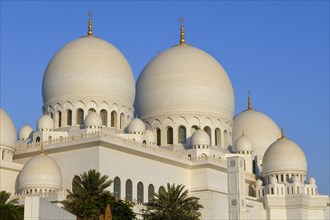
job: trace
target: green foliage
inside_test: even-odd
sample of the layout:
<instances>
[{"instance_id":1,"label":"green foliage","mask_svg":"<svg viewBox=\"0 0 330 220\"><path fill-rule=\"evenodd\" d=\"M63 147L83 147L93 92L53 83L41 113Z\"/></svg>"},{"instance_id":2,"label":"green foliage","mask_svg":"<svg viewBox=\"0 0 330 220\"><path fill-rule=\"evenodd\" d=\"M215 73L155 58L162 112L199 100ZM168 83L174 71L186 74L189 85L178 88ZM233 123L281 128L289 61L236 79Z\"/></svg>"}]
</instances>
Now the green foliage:
<instances>
[{"instance_id":1,"label":"green foliage","mask_svg":"<svg viewBox=\"0 0 330 220\"><path fill-rule=\"evenodd\" d=\"M18 201L18 199L14 199L9 201L8 200L10 197L11 195L12 194L5 191L0 191L0 204L16 204Z\"/></svg>"},{"instance_id":2,"label":"green foliage","mask_svg":"<svg viewBox=\"0 0 330 220\"><path fill-rule=\"evenodd\" d=\"M184 190L184 186L180 185L175 186L175 184L170 185L168 182L167 189L163 189L159 191L159 194L155 193L154 198L151 202L146 204L146 209L142 210L144 219L149 220L196 220L201 218L201 214L199 210L204 207L199 203L199 198L193 197L188 197L188 190Z\"/></svg>"},{"instance_id":3,"label":"green foliage","mask_svg":"<svg viewBox=\"0 0 330 220\"><path fill-rule=\"evenodd\" d=\"M24 218L24 208L23 206L15 205L18 201L18 199L9 200L11 193L9 193L5 191L1 191L0 194L0 220L20 220Z\"/></svg>"},{"instance_id":4,"label":"green foliage","mask_svg":"<svg viewBox=\"0 0 330 220\"><path fill-rule=\"evenodd\" d=\"M132 205L121 200L117 201L110 193L106 188L110 186L112 182L111 180L108 180L108 176L103 176L98 172L94 170L90 170L87 172L85 172L79 175L75 175L72 182L72 191L67 190L68 194L65 201L60 202L64 205L65 209L77 216L80 219L85 219L98 220L100 215L105 213L105 209L108 203L111 206L113 219L132 219L136 217L132 210Z\"/></svg>"},{"instance_id":5,"label":"green foliage","mask_svg":"<svg viewBox=\"0 0 330 220\"><path fill-rule=\"evenodd\" d=\"M24 207L22 206L10 204L0 204L0 220L23 220L24 218Z\"/></svg>"}]
</instances>

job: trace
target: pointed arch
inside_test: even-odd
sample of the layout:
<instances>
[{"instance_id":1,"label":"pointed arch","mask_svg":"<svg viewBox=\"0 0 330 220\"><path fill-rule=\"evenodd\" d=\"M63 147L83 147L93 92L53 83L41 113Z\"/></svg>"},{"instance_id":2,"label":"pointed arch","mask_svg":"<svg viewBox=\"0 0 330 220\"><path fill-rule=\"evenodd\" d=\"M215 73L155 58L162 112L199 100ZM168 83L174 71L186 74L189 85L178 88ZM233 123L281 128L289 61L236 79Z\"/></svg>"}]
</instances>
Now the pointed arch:
<instances>
[{"instance_id":1,"label":"pointed arch","mask_svg":"<svg viewBox=\"0 0 330 220\"><path fill-rule=\"evenodd\" d=\"M218 128L216 128L215 131L215 145L221 147L221 130Z\"/></svg>"},{"instance_id":2,"label":"pointed arch","mask_svg":"<svg viewBox=\"0 0 330 220\"><path fill-rule=\"evenodd\" d=\"M84 117L84 113L83 109L79 108L78 110L77 108L77 125L83 124Z\"/></svg>"},{"instance_id":3,"label":"pointed arch","mask_svg":"<svg viewBox=\"0 0 330 220\"><path fill-rule=\"evenodd\" d=\"M167 136L166 141L167 139L167 144L172 145L173 145L173 128L171 127L167 127L167 133L166 131Z\"/></svg>"},{"instance_id":4,"label":"pointed arch","mask_svg":"<svg viewBox=\"0 0 330 220\"><path fill-rule=\"evenodd\" d=\"M117 200L120 200L121 198L121 181L119 177L118 176L114 178L114 195Z\"/></svg>"},{"instance_id":5,"label":"pointed arch","mask_svg":"<svg viewBox=\"0 0 330 220\"><path fill-rule=\"evenodd\" d=\"M107 110L103 109L100 111L101 120L102 118L102 125L107 126L107 119L108 115Z\"/></svg>"},{"instance_id":6,"label":"pointed arch","mask_svg":"<svg viewBox=\"0 0 330 220\"><path fill-rule=\"evenodd\" d=\"M182 125L180 127L179 125L178 134L178 142L181 144L186 144L186 127Z\"/></svg>"}]
</instances>

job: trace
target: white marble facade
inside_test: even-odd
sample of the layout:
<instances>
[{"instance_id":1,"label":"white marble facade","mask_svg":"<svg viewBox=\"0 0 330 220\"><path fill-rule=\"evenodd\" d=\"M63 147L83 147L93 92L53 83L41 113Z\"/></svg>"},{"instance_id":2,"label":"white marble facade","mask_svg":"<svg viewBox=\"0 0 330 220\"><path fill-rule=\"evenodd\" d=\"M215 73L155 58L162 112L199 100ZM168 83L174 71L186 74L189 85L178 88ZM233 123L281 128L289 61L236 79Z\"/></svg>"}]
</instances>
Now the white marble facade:
<instances>
[{"instance_id":1,"label":"white marble facade","mask_svg":"<svg viewBox=\"0 0 330 220\"><path fill-rule=\"evenodd\" d=\"M10 192L24 202L25 198L40 197L51 200L64 198L66 189L70 189L73 176L93 168L115 181L109 189L117 198L131 200L136 202L135 210L138 214L140 209L160 187L169 183L183 184L189 191L191 195L199 197L203 206L202 213L203 219L329 219L329 197L318 193L316 181L313 177L306 179L308 173L306 156L299 146L286 138L274 121L266 115L253 109L249 98L248 108L234 117L234 94L230 79L218 61L206 52L189 45L181 39L181 43L159 54L147 64L135 84L133 74L129 64L121 52L108 42L90 34L66 45L56 53L49 63L44 75L42 87L43 103L43 113L37 123L36 131L29 125L24 126L17 132L9 115L1 108L0 172L1 176L0 189Z\"/></svg>"}]
</instances>

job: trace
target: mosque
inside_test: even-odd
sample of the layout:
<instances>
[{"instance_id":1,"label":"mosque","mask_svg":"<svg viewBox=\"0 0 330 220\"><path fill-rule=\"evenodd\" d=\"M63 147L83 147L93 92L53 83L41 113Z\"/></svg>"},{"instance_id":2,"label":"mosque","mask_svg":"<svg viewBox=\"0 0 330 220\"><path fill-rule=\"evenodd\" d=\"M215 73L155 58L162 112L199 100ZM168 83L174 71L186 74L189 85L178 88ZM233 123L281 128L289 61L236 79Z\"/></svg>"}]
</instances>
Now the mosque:
<instances>
[{"instance_id":1,"label":"mosque","mask_svg":"<svg viewBox=\"0 0 330 220\"><path fill-rule=\"evenodd\" d=\"M183 184L192 196L200 198L203 219L329 219L330 201L328 195L319 195L316 181L313 177L307 178L308 173L306 156L300 147L288 138L272 119L263 113L253 109L249 95L246 109L234 117L234 93L230 79L226 72L216 59L206 52L186 43L182 24L179 44L174 46L155 56L145 67L136 82L129 64L120 51L110 43L93 35L91 16L87 35L70 42L57 52L50 61L45 71L42 84L43 114L37 122L35 131L28 123L17 131L8 113L1 108L0 122L1 126L0 139L0 189L11 193L25 205L25 217L38 216L42 219L76 219L72 215L48 201L65 199L65 190L70 189L73 176L93 168L114 181L109 190L118 198L136 202L134 209L138 216L144 203L148 202L160 187L169 183ZM47 212L40 206L58 210L53 212Z\"/></svg>"}]
</instances>

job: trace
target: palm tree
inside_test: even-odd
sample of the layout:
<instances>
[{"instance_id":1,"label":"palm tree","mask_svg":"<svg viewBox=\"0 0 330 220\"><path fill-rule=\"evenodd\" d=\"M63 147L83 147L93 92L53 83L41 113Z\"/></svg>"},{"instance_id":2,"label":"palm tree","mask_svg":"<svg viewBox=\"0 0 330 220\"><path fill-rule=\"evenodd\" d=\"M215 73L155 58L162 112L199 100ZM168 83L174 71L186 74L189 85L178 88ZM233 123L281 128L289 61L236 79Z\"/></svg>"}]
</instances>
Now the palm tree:
<instances>
[{"instance_id":1,"label":"palm tree","mask_svg":"<svg viewBox=\"0 0 330 220\"><path fill-rule=\"evenodd\" d=\"M14 199L8 201L9 197L10 199L11 193L9 193L5 191L0 191L0 204L16 204L18 203L18 199L16 199L18 198Z\"/></svg>"},{"instance_id":2,"label":"palm tree","mask_svg":"<svg viewBox=\"0 0 330 220\"><path fill-rule=\"evenodd\" d=\"M110 204L112 211L113 219L132 219L136 216L132 210L132 205L120 200L117 201L113 195L106 189L112 184L112 180L108 180L108 176L105 175L103 176L95 170L90 170L79 175L75 175L72 182L72 191L67 190L68 194L65 201L59 202L64 205L65 209L77 216L80 219L94 219L99 220L100 215L104 214L106 209L106 205Z\"/></svg>"},{"instance_id":3,"label":"palm tree","mask_svg":"<svg viewBox=\"0 0 330 220\"><path fill-rule=\"evenodd\" d=\"M106 205L106 199L110 196L110 192L106 188L110 186L112 182L111 180L108 180L108 176L101 176L101 174L95 170L90 170L79 175L75 175L72 182L72 191L68 190L67 191L68 194L65 200L61 202L68 211L74 214L79 218L84 219L98 219L101 213L104 213L104 209Z\"/></svg>"},{"instance_id":4,"label":"palm tree","mask_svg":"<svg viewBox=\"0 0 330 220\"><path fill-rule=\"evenodd\" d=\"M151 202L146 204L146 210L142 210L144 219L149 220L161 219L164 220L178 220L176 219L184 220L186 219L189 220L201 219L201 214L199 210L204 207L199 203L199 198L193 197L188 197L188 190L184 190L184 185L179 185L175 186L175 184L170 185L168 182L167 186L167 190L163 189L159 190L158 194L154 194L154 198Z\"/></svg>"},{"instance_id":5,"label":"palm tree","mask_svg":"<svg viewBox=\"0 0 330 220\"><path fill-rule=\"evenodd\" d=\"M1 191L0 194L0 220L20 220L24 218L24 210L23 206L21 206L17 205L18 201L18 199L14 199L10 200L9 199L11 195L12 194L5 191Z\"/></svg>"}]
</instances>

